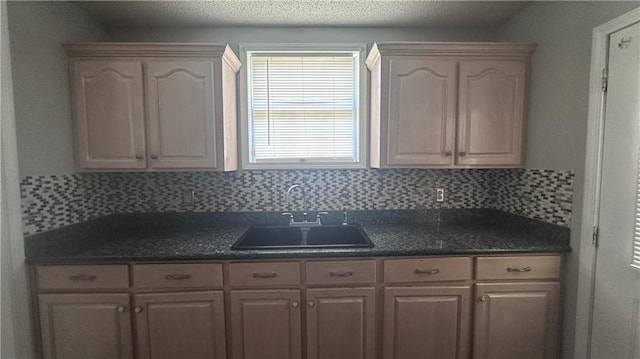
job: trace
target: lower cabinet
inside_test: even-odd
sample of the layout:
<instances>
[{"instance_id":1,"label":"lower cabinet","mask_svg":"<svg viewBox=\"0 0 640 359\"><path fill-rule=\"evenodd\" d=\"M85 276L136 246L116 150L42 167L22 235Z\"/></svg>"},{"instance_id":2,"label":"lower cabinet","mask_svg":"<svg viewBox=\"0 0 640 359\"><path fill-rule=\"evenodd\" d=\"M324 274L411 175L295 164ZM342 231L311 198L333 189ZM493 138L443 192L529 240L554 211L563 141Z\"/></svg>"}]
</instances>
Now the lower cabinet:
<instances>
[{"instance_id":1,"label":"lower cabinet","mask_svg":"<svg viewBox=\"0 0 640 359\"><path fill-rule=\"evenodd\" d=\"M232 358L237 359L301 359L301 331L300 290L232 290L230 294Z\"/></svg>"},{"instance_id":2,"label":"lower cabinet","mask_svg":"<svg viewBox=\"0 0 640 359\"><path fill-rule=\"evenodd\" d=\"M539 359L557 358L559 290L561 285L557 282L531 282L527 283L476 283L476 296L474 342L474 359L510 359L514 358Z\"/></svg>"},{"instance_id":3,"label":"lower cabinet","mask_svg":"<svg viewBox=\"0 0 640 359\"><path fill-rule=\"evenodd\" d=\"M226 358L224 310L223 294L219 290L211 292L141 294L135 295L135 312L138 358L143 359L180 358L201 359Z\"/></svg>"},{"instance_id":4,"label":"lower cabinet","mask_svg":"<svg viewBox=\"0 0 640 359\"><path fill-rule=\"evenodd\" d=\"M451 358L468 358L470 314L470 302L471 290L470 286L426 286L422 287L385 287L384 292L384 301L383 359L403 359L426 358L442 359Z\"/></svg>"},{"instance_id":5,"label":"lower cabinet","mask_svg":"<svg viewBox=\"0 0 640 359\"><path fill-rule=\"evenodd\" d=\"M142 359L184 358L197 359L201 358L214 359L226 358L225 337L224 306L222 291L198 292L147 294L134 295L135 306L134 313L136 333L132 336L132 323L129 304L129 294L40 294L39 299L43 354L44 358L70 359L83 358L133 358L133 339L136 339L138 355L135 357Z\"/></svg>"},{"instance_id":6,"label":"lower cabinet","mask_svg":"<svg viewBox=\"0 0 640 359\"><path fill-rule=\"evenodd\" d=\"M514 256L470 256L332 260L244 261L221 263L193 263L38 266L34 270L38 299L42 354L43 358L70 359L86 358L139 359L415 359L558 359L558 349L561 255Z\"/></svg>"},{"instance_id":7,"label":"lower cabinet","mask_svg":"<svg viewBox=\"0 0 640 359\"><path fill-rule=\"evenodd\" d=\"M48 358L133 358L132 328L129 310L129 294L109 294L101 293L99 294L42 294L38 296L39 304L43 357Z\"/></svg>"},{"instance_id":8,"label":"lower cabinet","mask_svg":"<svg viewBox=\"0 0 640 359\"><path fill-rule=\"evenodd\" d=\"M307 289L307 359L375 359L376 340L375 331L375 287L365 288L335 288Z\"/></svg>"}]
</instances>

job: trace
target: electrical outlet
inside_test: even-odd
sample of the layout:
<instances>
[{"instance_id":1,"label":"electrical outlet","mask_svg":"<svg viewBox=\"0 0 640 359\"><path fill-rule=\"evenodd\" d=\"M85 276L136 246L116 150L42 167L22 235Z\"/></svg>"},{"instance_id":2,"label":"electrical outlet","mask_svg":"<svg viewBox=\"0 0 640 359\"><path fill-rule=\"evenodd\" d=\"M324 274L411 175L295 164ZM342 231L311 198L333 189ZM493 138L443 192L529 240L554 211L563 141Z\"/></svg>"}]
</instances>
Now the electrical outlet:
<instances>
[{"instance_id":1,"label":"electrical outlet","mask_svg":"<svg viewBox=\"0 0 640 359\"><path fill-rule=\"evenodd\" d=\"M190 207L195 205L195 191L191 190L184 190L182 193L182 201L181 205Z\"/></svg>"},{"instance_id":2,"label":"electrical outlet","mask_svg":"<svg viewBox=\"0 0 640 359\"><path fill-rule=\"evenodd\" d=\"M445 189L443 188L436 188L436 202L444 202L445 193Z\"/></svg>"}]
</instances>

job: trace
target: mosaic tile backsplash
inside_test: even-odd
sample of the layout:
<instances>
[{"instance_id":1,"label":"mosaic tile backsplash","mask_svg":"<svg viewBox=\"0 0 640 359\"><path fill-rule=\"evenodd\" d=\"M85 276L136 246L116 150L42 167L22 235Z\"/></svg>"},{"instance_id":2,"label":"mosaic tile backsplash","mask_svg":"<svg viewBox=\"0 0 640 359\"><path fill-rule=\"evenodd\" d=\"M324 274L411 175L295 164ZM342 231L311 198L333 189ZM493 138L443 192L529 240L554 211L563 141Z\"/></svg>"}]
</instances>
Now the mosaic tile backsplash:
<instances>
[{"instance_id":1,"label":"mosaic tile backsplash","mask_svg":"<svg viewBox=\"0 0 640 359\"><path fill-rule=\"evenodd\" d=\"M286 191L292 184L300 184L306 189L308 210L340 210L343 206L355 210L450 208L494 208L536 219L565 226L570 224L572 198L573 173L568 171L505 169L368 169L364 170L284 170L229 172L83 173L79 174L26 177L21 181L24 234L28 235L79 222L95 217L115 213L150 212L219 212L223 211L240 212L302 210L303 205L299 191L292 192L290 204L286 200ZM435 201L435 188L445 188L445 200L442 204ZM184 193L194 191L194 205L184 204Z\"/></svg>"}]
</instances>

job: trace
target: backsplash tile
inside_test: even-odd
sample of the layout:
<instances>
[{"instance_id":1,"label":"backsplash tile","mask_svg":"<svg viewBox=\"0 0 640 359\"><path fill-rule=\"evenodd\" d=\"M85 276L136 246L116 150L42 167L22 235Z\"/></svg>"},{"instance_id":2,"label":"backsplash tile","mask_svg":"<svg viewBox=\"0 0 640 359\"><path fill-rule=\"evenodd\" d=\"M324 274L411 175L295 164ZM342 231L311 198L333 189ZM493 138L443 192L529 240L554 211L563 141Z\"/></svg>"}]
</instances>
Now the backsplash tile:
<instances>
[{"instance_id":1,"label":"backsplash tile","mask_svg":"<svg viewBox=\"0 0 640 359\"><path fill-rule=\"evenodd\" d=\"M51 176L25 177L21 180L21 201L23 221L23 230L25 235L35 233L86 220L88 215L85 198L85 189L83 183L83 177L78 175L53 175Z\"/></svg>"},{"instance_id":2,"label":"backsplash tile","mask_svg":"<svg viewBox=\"0 0 640 359\"><path fill-rule=\"evenodd\" d=\"M530 169L520 169L516 170L501 170L496 172L496 183L501 184L496 189L496 209L568 227L570 223L572 208L574 174L570 171L561 171Z\"/></svg>"},{"instance_id":3,"label":"backsplash tile","mask_svg":"<svg viewBox=\"0 0 640 359\"><path fill-rule=\"evenodd\" d=\"M21 185L25 235L31 234L113 213L166 212L220 212L224 211L239 212L303 210L302 203L297 192L290 205L285 204L285 191L293 184L302 184L306 189L309 210L340 210L343 205L352 210L381 210L455 208L496 208L553 223L568 226L571 214L572 173L567 171L504 169L368 169L364 170L289 170L222 172L88 173L60 176L24 177ZM182 205L183 191L195 191L195 202L193 206ZM435 188L445 188L445 202L435 203Z\"/></svg>"}]
</instances>

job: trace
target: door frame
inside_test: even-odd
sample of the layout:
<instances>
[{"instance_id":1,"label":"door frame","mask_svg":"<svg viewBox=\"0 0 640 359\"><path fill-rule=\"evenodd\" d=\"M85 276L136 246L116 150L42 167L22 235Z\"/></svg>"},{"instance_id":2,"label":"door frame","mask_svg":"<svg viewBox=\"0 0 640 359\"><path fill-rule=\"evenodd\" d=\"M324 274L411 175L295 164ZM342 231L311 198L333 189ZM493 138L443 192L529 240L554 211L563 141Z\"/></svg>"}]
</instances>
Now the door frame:
<instances>
[{"instance_id":1,"label":"door frame","mask_svg":"<svg viewBox=\"0 0 640 359\"><path fill-rule=\"evenodd\" d=\"M636 8L616 18L593 29L590 75L587 138L585 160L583 204L580 231L580 241L577 298L587 298L587 300L577 301L576 308L576 330L574 340L574 358L590 358L591 338L593 314L595 274L597 257L597 248L593 243L593 234L599 222L599 214L602 161L604 134L604 126L605 94L602 90L603 69L607 66L609 35L640 21L640 8Z\"/></svg>"}]
</instances>

